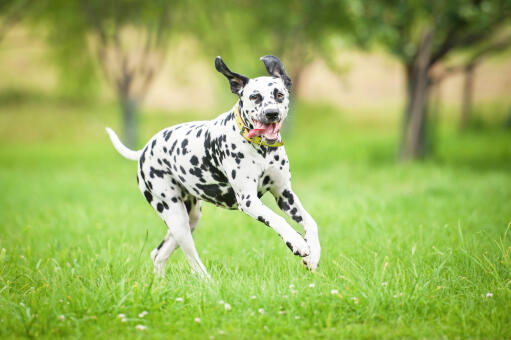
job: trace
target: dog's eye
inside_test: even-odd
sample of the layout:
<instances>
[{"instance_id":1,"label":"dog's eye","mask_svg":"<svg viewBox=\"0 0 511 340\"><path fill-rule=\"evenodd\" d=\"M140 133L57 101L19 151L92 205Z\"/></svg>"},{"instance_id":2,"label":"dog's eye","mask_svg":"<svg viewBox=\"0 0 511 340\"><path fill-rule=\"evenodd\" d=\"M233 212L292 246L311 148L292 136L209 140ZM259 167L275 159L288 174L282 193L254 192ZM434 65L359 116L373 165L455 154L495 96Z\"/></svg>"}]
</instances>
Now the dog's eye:
<instances>
[{"instance_id":1,"label":"dog's eye","mask_svg":"<svg viewBox=\"0 0 511 340\"><path fill-rule=\"evenodd\" d=\"M277 99L283 99L284 98L284 94L281 92L280 91L277 95Z\"/></svg>"},{"instance_id":2,"label":"dog's eye","mask_svg":"<svg viewBox=\"0 0 511 340\"><path fill-rule=\"evenodd\" d=\"M260 98L260 94L253 94L249 96L249 99L252 100L256 100Z\"/></svg>"}]
</instances>

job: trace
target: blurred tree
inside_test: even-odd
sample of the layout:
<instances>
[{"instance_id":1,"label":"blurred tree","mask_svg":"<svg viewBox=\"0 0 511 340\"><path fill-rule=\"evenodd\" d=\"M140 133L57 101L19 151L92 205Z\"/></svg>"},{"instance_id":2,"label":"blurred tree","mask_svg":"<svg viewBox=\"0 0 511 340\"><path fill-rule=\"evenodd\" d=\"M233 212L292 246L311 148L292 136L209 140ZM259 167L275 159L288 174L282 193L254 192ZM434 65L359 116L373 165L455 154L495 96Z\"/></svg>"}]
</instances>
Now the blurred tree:
<instances>
[{"instance_id":1,"label":"blurred tree","mask_svg":"<svg viewBox=\"0 0 511 340\"><path fill-rule=\"evenodd\" d=\"M374 42L383 47L403 63L406 77L406 105L403 121L402 137L399 155L402 160L421 158L427 151L427 108L429 91L432 83L432 69L454 51L473 46L487 39L511 19L511 0L455 0L445 1L441 0L421 1L394 0L376 1L347 0L347 8L353 27L351 33L360 46L367 46Z\"/></svg>"},{"instance_id":2,"label":"blurred tree","mask_svg":"<svg viewBox=\"0 0 511 340\"><path fill-rule=\"evenodd\" d=\"M2 0L0 3L0 41L2 41L5 36L10 29L17 23L21 20L24 14L28 9L31 4L29 0Z\"/></svg>"},{"instance_id":3,"label":"blurred tree","mask_svg":"<svg viewBox=\"0 0 511 340\"><path fill-rule=\"evenodd\" d=\"M338 2L334 0L309 1L305 0L284 0L280 1L266 0L251 2L236 0L218 2L204 1L190 1L194 14L191 25L199 37L199 41L209 58L213 51L223 56L226 60L233 59L234 66L243 65L254 71L261 69L261 65L253 62L254 58L269 54L275 55L283 61L285 67L293 82L294 93L300 88L301 76L307 64L315 58L329 55L332 50L328 33L334 30L333 22L338 26L345 20L337 13L328 12L326 4Z\"/></svg>"},{"instance_id":4,"label":"blurred tree","mask_svg":"<svg viewBox=\"0 0 511 340\"><path fill-rule=\"evenodd\" d=\"M170 32L174 25L176 1L155 0L149 3L143 0L119 0L113 1L91 0L80 0L80 7L87 30L93 37L92 46L102 71L107 81L114 89L119 99L122 113L125 144L131 147L136 146L137 136L137 116L139 106L147 92L156 73L161 67L162 61L166 51Z\"/></svg>"},{"instance_id":5,"label":"blurred tree","mask_svg":"<svg viewBox=\"0 0 511 340\"><path fill-rule=\"evenodd\" d=\"M271 0L249 1L233 0L218 2L196 0L190 2L195 14L190 25L194 30L205 55L209 58L213 55L221 55L231 68L242 73L261 75L263 68L262 63L256 62L259 57L270 54L278 57L282 62L293 83L291 92L295 95L299 96L302 75L307 65L315 59L322 58L330 66L334 65L332 55L334 50L330 39L332 31L347 21L337 13L333 13L327 10L328 4L339 2L335 0L287 0L275 1ZM294 100L284 127L284 134L291 134L294 118Z\"/></svg>"},{"instance_id":6,"label":"blurred tree","mask_svg":"<svg viewBox=\"0 0 511 340\"><path fill-rule=\"evenodd\" d=\"M463 63L460 65L448 67L442 72L434 76L434 82L436 86L446 78L454 74L461 72L463 75L463 81L462 98L459 125L460 130L465 130L468 126L470 121L472 108L473 96L473 87L476 68L483 62L485 58L496 54L502 52L511 47L511 35L496 35L484 41L468 53Z\"/></svg>"},{"instance_id":7,"label":"blurred tree","mask_svg":"<svg viewBox=\"0 0 511 340\"><path fill-rule=\"evenodd\" d=\"M87 62L94 58L108 83L114 90L118 98L122 115L124 142L131 147L135 147L137 139L137 119L139 107L163 61L167 48L171 31L175 31L179 26L176 19L179 15L180 2L176 1L156 0L149 2L142 0L45 0L49 3L42 12L40 20L47 20L50 24L50 41L64 58L59 58L63 70L69 72L75 66L88 66L84 68L76 67L76 73L85 70L91 74Z\"/></svg>"}]
</instances>

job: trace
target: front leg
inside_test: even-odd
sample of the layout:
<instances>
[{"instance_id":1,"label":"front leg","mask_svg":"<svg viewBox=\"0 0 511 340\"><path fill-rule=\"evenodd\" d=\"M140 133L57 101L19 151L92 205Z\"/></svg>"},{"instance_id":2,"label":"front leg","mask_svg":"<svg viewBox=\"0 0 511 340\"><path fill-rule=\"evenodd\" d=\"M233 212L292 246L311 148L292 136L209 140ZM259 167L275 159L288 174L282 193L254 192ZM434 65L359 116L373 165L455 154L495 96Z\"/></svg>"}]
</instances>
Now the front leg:
<instances>
[{"instance_id":1,"label":"front leg","mask_svg":"<svg viewBox=\"0 0 511 340\"><path fill-rule=\"evenodd\" d=\"M248 215L272 228L279 235L294 254L303 257L309 256L309 247L301 235L288 224L285 219L274 212L263 204L257 196L256 190L253 191L241 192L236 193L239 209Z\"/></svg>"},{"instance_id":2,"label":"front leg","mask_svg":"<svg viewBox=\"0 0 511 340\"><path fill-rule=\"evenodd\" d=\"M317 224L307 211L303 207L297 195L292 190L290 186L286 186L282 188L271 191L277 201L279 207L289 216L295 221L301 224L305 231L305 238L310 250L310 254L303 258L303 262L311 271L315 271L319 263L321 250L319 241Z\"/></svg>"}]
</instances>

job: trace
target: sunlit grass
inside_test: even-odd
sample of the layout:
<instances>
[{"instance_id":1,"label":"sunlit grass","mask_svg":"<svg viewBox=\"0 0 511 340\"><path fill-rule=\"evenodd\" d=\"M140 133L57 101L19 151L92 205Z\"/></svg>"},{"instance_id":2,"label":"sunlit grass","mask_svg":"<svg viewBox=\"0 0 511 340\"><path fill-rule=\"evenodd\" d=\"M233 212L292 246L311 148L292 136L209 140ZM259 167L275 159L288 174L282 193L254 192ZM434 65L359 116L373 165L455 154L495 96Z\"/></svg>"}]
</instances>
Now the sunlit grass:
<instances>
[{"instance_id":1,"label":"sunlit grass","mask_svg":"<svg viewBox=\"0 0 511 340\"><path fill-rule=\"evenodd\" d=\"M435 156L424 163L397 164L394 160L398 126L373 123L368 127L346 118L345 113L304 104L298 108L296 124L286 146L291 162L294 188L319 225L323 251L319 272L311 275L271 230L238 212L207 205L194 238L201 257L214 279L206 283L191 274L185 257L179 249L171 258L164 279L154 279L149 253L161 240L166 229L136 188L135 163L124 160L113 150L101 127L116 124L115 107L83 108L43 107L41 115L28 106L21 108L21 120L2 114L0 124L10 122L12 129L2 125L0 160L0 338L19 337L133 338L138 335L178 339L199 338L385 338L402 337L425 338L506 338L511 336L511 237L509 227L511 220L511 135L505 129L480 130L458 135L450 125L440 130ZM152 114L143 117L144 139L164 126L200 115L171 116ZM50 132L25 139L17 133L40 130ZM272 197L264 197L265 202L276 210Z\"/></svg>"}]
</instances>

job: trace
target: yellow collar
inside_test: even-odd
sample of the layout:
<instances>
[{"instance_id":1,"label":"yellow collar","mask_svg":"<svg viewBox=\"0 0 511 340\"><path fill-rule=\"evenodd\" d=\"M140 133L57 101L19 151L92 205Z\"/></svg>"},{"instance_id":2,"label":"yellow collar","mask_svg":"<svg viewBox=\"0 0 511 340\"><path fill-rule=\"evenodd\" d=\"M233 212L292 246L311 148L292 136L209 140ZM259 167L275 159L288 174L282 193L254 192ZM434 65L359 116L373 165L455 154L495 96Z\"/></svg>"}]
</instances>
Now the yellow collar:
<instances>
[{"instance_id":1,"label":"yellow collar","mask_svg":"<svg viewBox=\"0 0 511 340\"><path fill-rule=\"evenodd\" d=\"M278 147L284 145L284 143L280 141L276 141L275 143L271 144L267 143L261 136L248 137L249 128L245 125L241 116L238 105L237 104L234 110L234 114L235 120L240 130L240 134L248 141L255 144L260 145L262 145L270 147Z\"/></svg>"}]
</instances>

